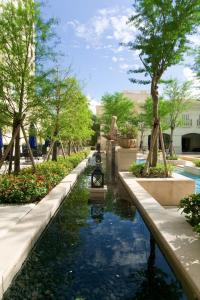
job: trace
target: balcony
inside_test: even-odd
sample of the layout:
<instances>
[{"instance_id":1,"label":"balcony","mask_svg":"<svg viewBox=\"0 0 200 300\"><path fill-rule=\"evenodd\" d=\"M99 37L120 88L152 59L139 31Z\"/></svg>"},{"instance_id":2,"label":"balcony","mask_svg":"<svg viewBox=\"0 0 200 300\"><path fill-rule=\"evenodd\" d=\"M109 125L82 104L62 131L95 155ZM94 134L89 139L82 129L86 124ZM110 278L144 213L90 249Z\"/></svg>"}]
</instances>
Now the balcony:
<instances>
[{"instance_id":1,"label":"balcony","mask_svg":"<svg viewBox=\"0 0 200 300\"><path fill-rule=\"evenodd\" d=\"M192 119L188 119L186 120L182 120L181 125L182 128L188 128L192 127ZM200 128L200 124L199 122L199 126Z\"/></svg>"}]
</instances>

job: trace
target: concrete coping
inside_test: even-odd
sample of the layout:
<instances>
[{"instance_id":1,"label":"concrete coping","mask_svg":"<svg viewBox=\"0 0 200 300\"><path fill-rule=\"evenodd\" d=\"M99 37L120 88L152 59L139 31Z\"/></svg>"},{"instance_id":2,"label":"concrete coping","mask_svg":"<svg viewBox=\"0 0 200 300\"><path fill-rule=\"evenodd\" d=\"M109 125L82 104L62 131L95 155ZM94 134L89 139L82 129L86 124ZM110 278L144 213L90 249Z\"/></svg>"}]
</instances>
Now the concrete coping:
<instances>
[{"instance_id":1,"label":"concrete coping","mask_svg":"<svg viewBox=\"0 0 200 300\"><path fill-rule=\"evenodd\" d=\"M2 299L3 295L8 288L12 281L14 277L21 268L22 265L40 236L60 206L65 197L70 193L72 188L76 182L79 175L83 172L87 165L88 159L92 154L92 153L84 160L69 174L55 187L36 205L13 227L2 237L0 237L0 299Z\"/></svg>"},{"instance_id":2,"label":"concrete coping","mask_svg":"<svg viewBox=\"0 0 200 300\"><path fill-rule=\"evenodd\" d=\"M119 177L121 181L131 197L133 201L155 238L171 265L171 266L179 279L182 283L185 290L188 295L189 299L200 299L200 239L198 235L194 233L191 226L185 221L184 217L179 214L175 214L166 209L157 202L134 178L130 172L119 172Z\"/></svg>"}]
</instances>

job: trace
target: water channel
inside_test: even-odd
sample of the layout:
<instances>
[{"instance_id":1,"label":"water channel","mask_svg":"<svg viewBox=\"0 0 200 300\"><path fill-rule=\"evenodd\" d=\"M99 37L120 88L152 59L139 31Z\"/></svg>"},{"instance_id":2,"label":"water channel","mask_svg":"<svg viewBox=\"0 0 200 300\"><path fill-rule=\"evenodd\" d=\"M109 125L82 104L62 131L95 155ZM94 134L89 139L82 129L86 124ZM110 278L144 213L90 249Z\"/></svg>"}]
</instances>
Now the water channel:
<instances>
[{"instance_id":1,"label":"water channel","mask_svg":"<svg viewBox=\"0 0 200 300\"><path fill-rule=\"evenodd\" d=\"M44 300L48 299L57 300L131 300L135 299L152 300L169 300L187 299L180 284L159 248L151 238L150 233L139 213L130 201L120 199L117 195L116 186L110 185L105 200L95 201L89 200L88 187L89 175L87 171L79 179L71 195L64 201L57 214L40 239L24 264L22 269L5 295L4 300Z\"/></svg>"}]
</instances>

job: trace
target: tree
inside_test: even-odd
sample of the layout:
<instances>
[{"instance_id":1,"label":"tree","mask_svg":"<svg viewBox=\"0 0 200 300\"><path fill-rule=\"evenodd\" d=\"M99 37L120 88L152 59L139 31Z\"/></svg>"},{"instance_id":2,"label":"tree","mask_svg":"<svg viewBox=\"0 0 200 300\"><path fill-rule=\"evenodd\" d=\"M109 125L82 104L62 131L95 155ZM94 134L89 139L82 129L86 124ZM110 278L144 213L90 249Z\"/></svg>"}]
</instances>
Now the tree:
<instances>
[{"instance_id":1,"label":"tree","mask_svg":"<svg viewBox=\"0 0 200 300\"><path fill-rule=\"evenodd\" d=\"M93 133L92 126L93 121L92 120L92 114L89 108L88 100L86 96L82 92L78 84L76 88L70 93L70 97L68 99L68 104L64 110L61 117L61 136L64 141L68 141L69 147L69 155L70 153L70 147L73 142L75 150L76 151L78 147L87 141L90 140Z\"/></svg>"},{"instance_id":2,"label":"tree","mask_svg":"<svg viewBox=\"0 0 200 300\"><path fill-rule=\"evenodd\" d=\"M14 166L15 173L18 173L20 169L20 129L23 125L23 120L41 105L41 99L37 97L36 91L40 80L44 75L39 67L41 66L41 61L48 56L50 47L45 46L48 39L48 44L52 35L52 28L53 20L49 20L45 22L41 19L40 5L38 1L30 0L17 0L15 1L9 0L7 1L1 1L0 6L0 94L0 103L1 113L4 119L9 121L7 125L12 126L12 138L9 146L11 154L15 145L15 157Z\"/></svg>"},{"instance_id":3,"label":"tree","mask_svg":"<svg viewBox=\"0 0 200 300\"><path fill-rule=\"evenodd\" d=\"M152 100L151 98L147 98L143 106L142 107L143 111L140 115L140 119L144 122L145 126L146 127L150 128L152 127L153 113ZM170 110L168 102L163 98L160 97L159 100L158 114L160 118L162 121L162 129L165 130L169 128L168 115Z\"/></svg>"},{"instance_id":4,"label":"tree","mask_svg":"<svg viewBox=\"0 0 200 300\"><path fill-rule=\"evenodd\" d=\"M170 1L166 0L162 1L148 0L137 0L134 5L135 13L137 13L130 17L130 24L134 24L138 29L139 32L134 42L127 43L130 49L139 51L139 57L143 66L142 68L130 70L130 73L143 74L148 78L144 80L133 78L129 79L134 83L145 84L151 84L151 91L153 110L153 122L151 143L149 156L147 162L147 171L149 165L156 166L157 162L157 150L158 146L157 139L160 129L160 120L158 110L159 103L158 86L162 79L165 72L169 67L178 63L183 59L183 55L187 48L187 37L199 23L200 0L188 1L189 0L178 1Z\"/></svg>"},{"instance_id":5,"label":"tree","mask_svg":"<svg viewBox=\"0 0 200 300\"><path fill-rule=\"evenodd\" d=\"M195 55L194 60L194 64L193 69L196 74L197 78L200 79L200 45L198 48L197 46L197 50L196 48L193 52ZM200 86L197 87L200 88Z\"/></svg>"},{"instance_id":6,"label":"tree","mask_svg":"<svg viewBox=\"0 0 200 300\"><path fill-rule=\"evenodd\" d=\"M107 94L102 97L103 110L102 123L103 125L104 123L104 132L107 133L109 132L112 115L117 117L117 124L119 128L123 127L127 121L128 122L132 123L135 121L135 117L136 113L134 111L134 103L130 99L126 97L121 93L117 93L113 94Z\"/></svg>"},{"instance_id":7,"label":"tree","mask_svg":"<svg viewBox=\"0 0 200 300\"><path fill-rule=\"evenodd\" d=\"M181 113L185 111L189 108L190 104L190 102L192 99L190 88L192 83L187 81L181 84L180 84L175 80L174 80L168 84L164 92L164 94L166 97L169 109L168 118L170 129L170 137L169 150L169 154L171 157L175 154L173 143L173 137L175 128L179 125L180 125L181 120L180 119Z\"/></svg>"}]
</instances>

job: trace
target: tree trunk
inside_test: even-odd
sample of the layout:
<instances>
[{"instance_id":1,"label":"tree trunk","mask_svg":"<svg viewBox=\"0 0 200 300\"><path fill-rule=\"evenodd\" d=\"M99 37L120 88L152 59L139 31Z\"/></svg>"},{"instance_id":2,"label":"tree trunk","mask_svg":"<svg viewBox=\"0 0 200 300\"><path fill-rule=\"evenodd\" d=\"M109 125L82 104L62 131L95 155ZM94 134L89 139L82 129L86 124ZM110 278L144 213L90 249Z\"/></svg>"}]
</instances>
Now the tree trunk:
<instances>
[{"instance_id":1,"label":"tree trunk","mask_svg":"<svg viewBox=\"0 0 200 300\"><path fill-rule=\"evenodd\" d=\"M174 127L171 127L170 138L169 151L169 155L172 157L174 153L173 152L173 139L174 131Z\"/></svg>"},{"instance_id":2,"label":"tree trunk","mask_svg":"<svg viewBox=\"0 0 200 300\"><path fill-rule=\"evenodd\" d=\"M17 174L19 173L20 169L20 130L19 130L15 138L15 148L14 165L14 173ZM14 131L15 131L17 127L18 127L21 122L21 120L19 116L19 114L15 114L14 119L15 117L14 125L15 123L14 127Z\"/></svg>"},{"instance_id":3,"label":"tree trunk","mask_svg":"<svg viewBox=\"0 0 200 300\"><path fill-rule=\"evenodd\" d=\"M58 149L57 145L57 141L56 140L53 146L52 157L52 161L57 161L57 147Z\"/></svg>"},{"instance_id":4,"label":"tree trunk","mask_svg":"<svg viewBox=\"0 0 200 300\"><path fill-rule=\"evenodd\" d=\"M159 126L158 106L158 90L157 81L154 77L154 79L152 79L151 89L151 93L153 104L153 127L151 139L151 143L152 143L156 131L156 127ZM154 145L153 148L152 158L150 162L150 166L154 167L157 165L158 155L158 140L157 140Z\"/></svg>"},{"instance_id":5,"label":"tree trunk","mask_svg":"<svg viewBox=\"0 0 200 300\"><path fill-rule=\"evenodd\" d=\"M71 153L71 141L69 141L68 144L68 154L70 157Z\"/></svg>"}]
</instances>

